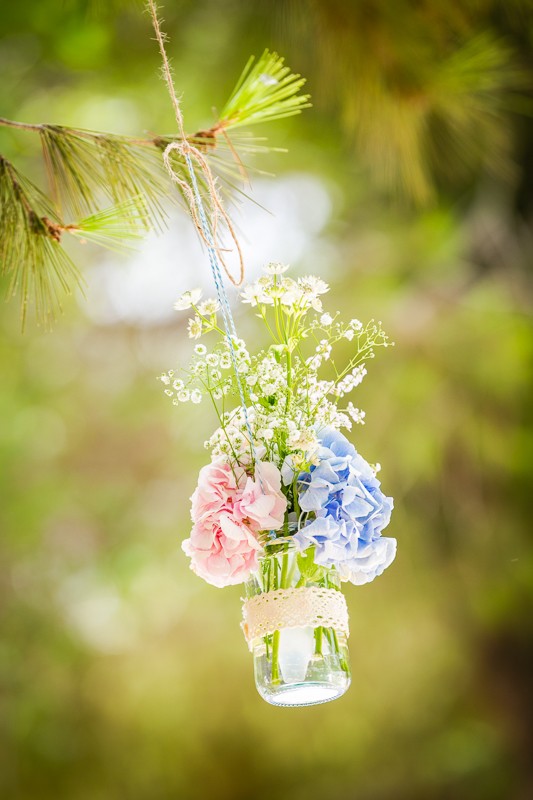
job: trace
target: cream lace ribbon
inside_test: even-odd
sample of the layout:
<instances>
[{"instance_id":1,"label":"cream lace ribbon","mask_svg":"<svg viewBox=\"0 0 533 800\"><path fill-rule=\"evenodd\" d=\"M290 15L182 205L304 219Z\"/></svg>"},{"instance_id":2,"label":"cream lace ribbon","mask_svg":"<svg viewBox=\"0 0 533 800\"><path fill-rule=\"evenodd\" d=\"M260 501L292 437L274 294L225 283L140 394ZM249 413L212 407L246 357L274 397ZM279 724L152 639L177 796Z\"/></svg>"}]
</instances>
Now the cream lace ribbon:
<instances>
[{"instance_id":1,"label":"cream lace ribbon","mask_svg":"<svg viewBox=\"0 0 533 800\"><path fill-rule=\"evenodd\" d=\"M241 626L250 649L253 640L257 637L263 637L281 629L305 627L332 627L348 636L349 630L348 611L346 601L342 593L337 590L318 587L297 587L299 588L280 589L263 593L243 601L243 619Z\"/></svg>"}]
</instances>

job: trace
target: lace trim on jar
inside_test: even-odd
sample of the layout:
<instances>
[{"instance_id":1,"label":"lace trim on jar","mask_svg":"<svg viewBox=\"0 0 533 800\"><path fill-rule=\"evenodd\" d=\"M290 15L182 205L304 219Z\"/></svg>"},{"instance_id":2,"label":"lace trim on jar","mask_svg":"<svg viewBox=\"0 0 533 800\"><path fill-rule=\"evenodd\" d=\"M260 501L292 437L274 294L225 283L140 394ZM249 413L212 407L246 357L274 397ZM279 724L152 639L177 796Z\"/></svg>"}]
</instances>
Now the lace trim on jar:
<instances>
[{"instance_id":1,"label":"lace trim on jar","mask_svg":"<svg viewBox=\"0 0 533 800\"><path fill-rule=\"evenodd\" d=\"M252 641L257 637L264 637L284 628L319 627L333 628L349 636L348 611L346 601L342 593L338 590L319 587L298 587L265 592L243 601L243 620L241 626L250 649Z\"/></svg>"}]
</instances>

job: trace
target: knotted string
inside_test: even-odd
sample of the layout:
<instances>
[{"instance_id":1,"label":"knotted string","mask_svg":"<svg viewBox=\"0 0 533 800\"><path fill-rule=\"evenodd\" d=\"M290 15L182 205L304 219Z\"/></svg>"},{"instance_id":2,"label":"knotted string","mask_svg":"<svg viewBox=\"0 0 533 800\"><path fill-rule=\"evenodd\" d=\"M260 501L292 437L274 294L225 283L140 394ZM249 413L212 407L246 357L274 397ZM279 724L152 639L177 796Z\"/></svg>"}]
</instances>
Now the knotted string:
<instances>
[{"instance_id":1,"label":"knotted string","mask_svg":"<svg viewBox=\"0 0 533 800\"><path fill-rule=\"evenodd\" d=\"M216 251L217 259L221 263L228 278L236 286L241 286L244 276L244 265L242 253L238 239L231 220L223 205L218 192L216 184L207 161L198 148L190 144L186 138L181 141L169 143L163 152L163 161L171 179L179 185L186 199L194 223L201 237L208 248L212 248ZM224 250L217 242L218 229L220 218L224 222L237 249L239 269L239 276L237 281L230 272L222 255ZM207 218L199 190L198 183L192 161L193 157L199 166L208 186L208 192L212 208L211 219L211 225L208 225ZM187 164L194 190L192 190L189 184L174 171L171 163L170 154L174 149L183 156ZM209 227L210 235L206 234Z\"/></svg>"},{"instance_id":2,"label":"knotted string","mask_svg":"<svg viewBox=\"0 0 533 800\"><path fill-rule=\"evenodd\" d=\"M253 463L257 464L257 455L245 400L245 396L236 356L235 342L238 338L221 270L221 264L228 277L235 286L240 286L244 277L244 266L242 252L234 229L230 219L222 204L209 164L200 151L187 140L180 104L176 94L170 65L165 47L165 36L161 29L154 0L148 0L148 5L162 60L162 73L170 95L181 140L180 142L172 142L164 149L163 160L171 179L179 185L187 201L194 224L206 246L217 296L223 317L225 333L234 370L246 427L249 438ZM221 254L222 249L217 243L218 227L222 218L237 249L239 261L239 279L235 280L229 271ZM209 222L202 199L192 159L197 163L206 181L212 210ZM174 150L183 155L190 177L190 185L173 170L169 154ZM262 489L261 476L259 472L259 481Z\"/></svg>"}]
</instances>

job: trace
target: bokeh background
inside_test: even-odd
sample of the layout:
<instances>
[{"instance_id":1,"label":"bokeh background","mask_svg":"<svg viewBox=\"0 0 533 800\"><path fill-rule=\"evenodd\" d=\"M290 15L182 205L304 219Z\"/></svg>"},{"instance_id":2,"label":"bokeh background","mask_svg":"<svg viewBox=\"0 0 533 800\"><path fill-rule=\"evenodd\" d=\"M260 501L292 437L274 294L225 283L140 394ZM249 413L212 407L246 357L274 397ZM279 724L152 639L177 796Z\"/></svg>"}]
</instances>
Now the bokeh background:
<instances>
[{"instance_id":1,"label":"bokeh background","mask_svg":"<svg viewBox=\"0 0 533 800\"><path fill-rule=\"evenodd\" d=\"M270 47L284 54L292 68L307 76L314 108L263 130L273 144L289 149L255 162L278 177L253 177L253 197L271 213L245 201L236 212L252 278L266 260L290 261L298 273L318 272L332 284L326 305L346 315L381 319L397 346L378 355L354 401L367 412L367 425L354 433L355 444L369 460L382 462L382 484L397 504L388 533L399 538L398 560L370 586L345 588L351 615L352 690L339 702L301 710L269 708L254 691L251 660L240 631L240 588L216 590L192 575L178 545L188 533L188 502L214 421L206 406L174 408L155 376L187 359L186 318L171 309L179 292L209 280L205 258L184 212L173 210L169 233L148 238L132 257L119 257L81 246L71 252L84 269L88 296L72 298L51 334L32 326L22 335L16 302L3 306L0 324L0 794L8 800L166 800L170 798L303 798L520 800L533 797L533 567L531 503L533 469L532 190L533 159L531 78L532 4L526 0L293 0L250 3L243 0L167 0L163 14L189 131L210 124L249 55ZM3 6L0 24L0 115L29 122L52 122L131 134L173 131L172 111L158 76L158 58L147 18L139 5L28 0ZM0 129L0 150L42 185L42 166L35 134ZM252 341L259 333L239 315L236 324Z\"/></svg>"}]
</instances>

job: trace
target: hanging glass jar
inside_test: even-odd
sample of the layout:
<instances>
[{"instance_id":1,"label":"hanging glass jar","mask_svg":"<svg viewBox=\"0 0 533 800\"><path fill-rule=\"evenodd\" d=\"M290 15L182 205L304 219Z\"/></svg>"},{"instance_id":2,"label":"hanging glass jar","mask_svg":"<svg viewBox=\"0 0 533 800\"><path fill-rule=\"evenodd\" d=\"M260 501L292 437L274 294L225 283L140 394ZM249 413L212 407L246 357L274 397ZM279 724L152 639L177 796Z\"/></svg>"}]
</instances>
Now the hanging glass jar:
<instances>
[{"instance_id":1,"label":"hanging glass jar","mask_svg":"<svg viewBox=\"0 0 533 800\"><path fill-rule=\"evenodd\" d=\"M260 559L259 569L246 582L246 596L243 607L243 629L253 656L256 687L260 695L270 704L287 707L313 705L333 700L343 695L349 687L351 679L347 641L349 631L346 602L341 591L340 578L335 568L328 568L315 564L312 549L301 554L294 541L288 538L273 540L265 546L265 555Z\"/></svg>"}]
</instances>

